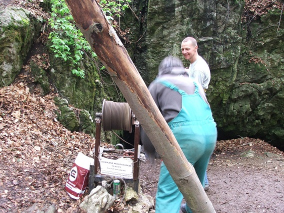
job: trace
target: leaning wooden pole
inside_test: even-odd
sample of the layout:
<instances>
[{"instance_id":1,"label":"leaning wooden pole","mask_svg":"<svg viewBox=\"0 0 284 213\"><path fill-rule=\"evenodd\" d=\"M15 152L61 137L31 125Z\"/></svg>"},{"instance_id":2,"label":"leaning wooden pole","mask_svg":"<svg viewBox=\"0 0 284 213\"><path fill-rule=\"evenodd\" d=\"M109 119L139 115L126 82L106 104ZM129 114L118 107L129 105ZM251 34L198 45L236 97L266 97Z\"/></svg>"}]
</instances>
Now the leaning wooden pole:
<instances>
[{"instance_id":1,"label":"leaning wooden pole","mask_svg":"<svg viewBox=\"0 0 284 213\"><path fill-rule=\"evenodd\" d=\"M152 98L143 80L128 54L128 53L118 37L115 31L106 19L99 5L93 0L66 0L67 4L76 23L101 61L107 69L109 74L117 85L154 146L164 162L174 180L193 212L208 213L216 212L211 202L208 198L198 178L192 165L187 161L175 138Z\"/></svg>"}]
</instances>

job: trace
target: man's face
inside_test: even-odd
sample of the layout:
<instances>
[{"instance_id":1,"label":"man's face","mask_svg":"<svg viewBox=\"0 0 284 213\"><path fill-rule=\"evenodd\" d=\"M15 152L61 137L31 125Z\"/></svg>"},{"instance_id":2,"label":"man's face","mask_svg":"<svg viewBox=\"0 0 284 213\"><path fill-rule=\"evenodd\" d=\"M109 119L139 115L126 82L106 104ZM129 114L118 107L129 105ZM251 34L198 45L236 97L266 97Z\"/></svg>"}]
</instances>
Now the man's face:
<instances>
[{"instance_id":1,"label":"man's face","mask_svg":"<svg viewBox=\"0 0 284 213\"><path fill-rule=\"evenodd\" d=\"M190 61L192 63L196 60L197 54L197 49L198 47L193 45L190 41L186 42L182 42L181 46L181 50L183 55L185 59Z\"/></svg>"}]
</instances>

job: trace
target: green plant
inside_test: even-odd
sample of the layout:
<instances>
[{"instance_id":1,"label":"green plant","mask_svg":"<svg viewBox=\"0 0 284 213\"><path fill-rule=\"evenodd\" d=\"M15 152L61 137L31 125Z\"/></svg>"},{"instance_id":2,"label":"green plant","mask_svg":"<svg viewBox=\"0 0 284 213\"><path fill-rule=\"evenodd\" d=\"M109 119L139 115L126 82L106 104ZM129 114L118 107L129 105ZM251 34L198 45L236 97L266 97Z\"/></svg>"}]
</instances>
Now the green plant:
<instances>
[{"instance_id":1,"label":"green plant","mask_svg":"<svg viewBox=\"0 0 284 213\"><path fill-rule=\"evenodd\" d=\"M125 9L129 8L129 2L130 4L131 0L101 0L100 3L99 3L106 15L106 17L112 19L114 17L119 17L121 16L123 11L125 11Z\"/></svg>"},{"instance_id":2,"label":"green plant","mask_svg":"<svg viewBox=\"0 0 284 213\"><path fill-rule=\"evenodd\" d=\"M75 23L67 5L64 0L51 0L51 17L49 20L49 24L52 30L49 35L49 38L51 42L51 50L55 53L55 57L60 58L67 62L69 62L72 69L72 73L79 77L84 78L85 74L84 71L80 67L80 62L82 61L84 53L96 58L96 54L92 51L90 46L79 29L77 29ZM100 4L108 19L112 19L112 17L119 17L126 8L128 8L128 2L131 2L131 0L102 0Z\"/></svg>"}]
</instances>

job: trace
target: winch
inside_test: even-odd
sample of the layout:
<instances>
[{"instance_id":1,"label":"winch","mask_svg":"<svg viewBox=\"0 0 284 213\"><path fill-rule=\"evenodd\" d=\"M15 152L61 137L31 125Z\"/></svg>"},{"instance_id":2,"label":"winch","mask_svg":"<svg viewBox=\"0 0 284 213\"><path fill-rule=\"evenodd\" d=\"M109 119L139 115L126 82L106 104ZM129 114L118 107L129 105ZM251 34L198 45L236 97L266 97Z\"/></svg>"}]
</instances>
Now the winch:
<instances>
[{"instance_id":1,"label":"winch","mask_svg":"<svg viewBox=\"0 0 284 213\"><path fill-rule=\"evenodd\" d=\"M140 151L139 147L140 135L140 125L138 120L137 120L128 103L108 101L104 100L101 113L96 113L96 116L95 120L96 124L96 129L94 159L94 165L90 166L89 185L89 192L93 189L96 182L101 182L109 177L123 179L124 182L133 185L133 189L138 192L139 178L139 157ZM110 155L120 155L124 153L125 158L120 158L116 160L106 158L103 156L108 156L111 154L102 155L103 150L100 151L101 139L101 130L102 126L104 131L118 130L122 130L127 131L130 133L134 132L134 150L109 150L106 149L106 152L110 151L113 153ZM133 153L135 154L131 157L126 156L131 152ZM127 167L131 167L131 172L127 171ZM100 175L99 172L99 166L100 168Z\"/></svg>"}]
</instances>

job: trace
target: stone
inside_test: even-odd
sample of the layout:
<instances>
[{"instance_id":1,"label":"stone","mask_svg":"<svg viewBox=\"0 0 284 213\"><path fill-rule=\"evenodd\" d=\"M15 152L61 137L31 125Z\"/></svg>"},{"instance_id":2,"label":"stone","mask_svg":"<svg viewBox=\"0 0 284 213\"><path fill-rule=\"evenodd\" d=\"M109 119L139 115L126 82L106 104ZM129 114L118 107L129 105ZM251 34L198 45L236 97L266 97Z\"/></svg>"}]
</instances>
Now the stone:
<instances>
[{"instance_id":1,"label":"stone","mask_svg":"<svg viewBox=\"0 0 284 213\"><path fill-rule=\"evenodd\" d=\"M109 194L105 188L101 186L98 186L92 190L89 195L86 196L81 204L80 203L80 208L84 210L88 213L104 213L110 207L111 207L115 200L113 196Z\"/></svg>"},{"instance_id":2,"label":"stone","mask_svg":"<svg viewBox=\"0 0 284 213\"><path fill-rule=\"evenodd\" d=\"M125 194L125 198L124 198L126 202L132 200L138 200L139 197L137 193L133 188L129 187L127 187L126 190Z\"/></svg>"}]
</instances>

